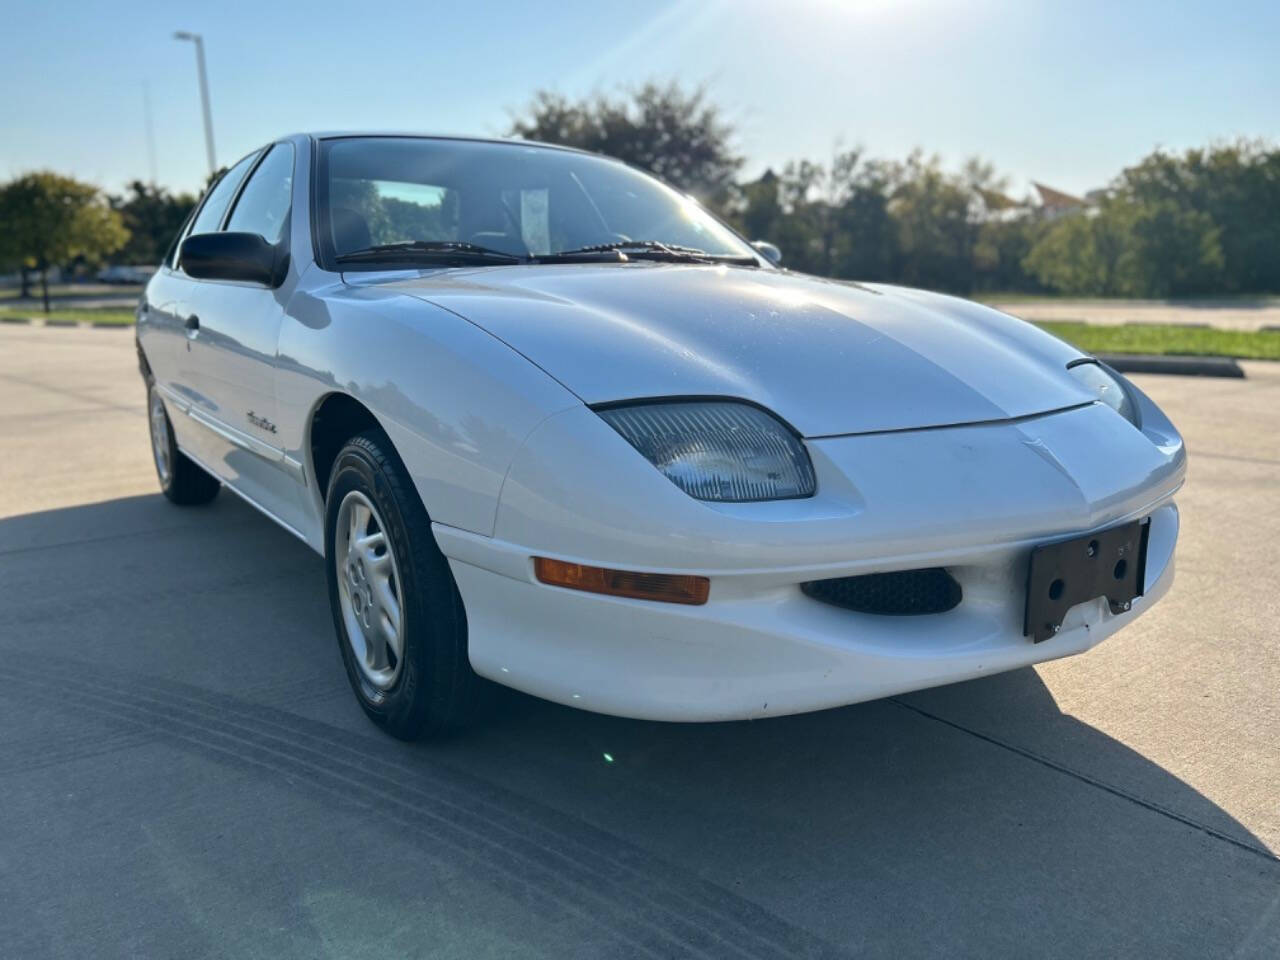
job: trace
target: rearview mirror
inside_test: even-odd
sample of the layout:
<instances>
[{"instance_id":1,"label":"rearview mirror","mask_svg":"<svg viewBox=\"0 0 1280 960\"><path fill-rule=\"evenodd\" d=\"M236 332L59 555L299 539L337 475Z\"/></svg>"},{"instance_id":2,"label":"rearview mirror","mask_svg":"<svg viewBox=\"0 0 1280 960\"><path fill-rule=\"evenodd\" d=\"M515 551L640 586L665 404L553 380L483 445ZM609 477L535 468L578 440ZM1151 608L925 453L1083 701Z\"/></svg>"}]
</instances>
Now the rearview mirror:
<instances>
[{"instance_id":1,"label":"rearview mirror","mask_svg":"<svg viewBox=\"0 0 1280 960\"><path fill-rule=\"evenodd\" d=\"M777 265L781 263L783 256L779 247L767 241L761 240L757 240L750 245L771 263Z\"/></svg>"},{"instance_id":2,"label":"rearview mirror","mask_svg":"<svg viewBox=\"0 0 1280 960\"><path fill-rule=\"evenodd\" d=\"M182 243L180 254L180 265L188 275L200 279L243 281L260 283L270 287L277 286L283 281L289 258L282 246L274 246L259 234L236 232L220 232L191 235Z\"/></svg>"}]
</instances>

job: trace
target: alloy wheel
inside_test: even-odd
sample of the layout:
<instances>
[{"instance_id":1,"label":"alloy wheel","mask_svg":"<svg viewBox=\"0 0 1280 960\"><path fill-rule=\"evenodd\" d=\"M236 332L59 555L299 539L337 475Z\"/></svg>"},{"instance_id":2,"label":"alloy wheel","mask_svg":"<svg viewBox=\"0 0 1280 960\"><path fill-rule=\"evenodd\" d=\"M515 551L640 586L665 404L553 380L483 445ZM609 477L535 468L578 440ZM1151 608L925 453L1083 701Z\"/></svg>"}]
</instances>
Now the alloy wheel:
<instances>
[{"instance_id":1,"label":"alloy wheel","mask_svg":"<svg viewBox=\"0 0 1280 960\"><path fill-rule=\"evenodd\" d=\"M163 401L158 392L154 387L151 391L149 410L149 419L154 461L162 486L168 486L172 478L172 466L170 452L169 424Z\"/></svg>"},{"instance_id":2,"label":"alloy wheel","mask_svg":"<svg viewBox=\"0 0 1280 960\"><path fill-rule=\"evenodd\" d=\"M400 577L386 526L371 500L362 492L353 489L341 501L336 523L333 562L336 566L339 598L347 636L356 663L367 681L380 690L389 690L399 677L403 661L403 604Z\"/></svg>"}]
</instances>

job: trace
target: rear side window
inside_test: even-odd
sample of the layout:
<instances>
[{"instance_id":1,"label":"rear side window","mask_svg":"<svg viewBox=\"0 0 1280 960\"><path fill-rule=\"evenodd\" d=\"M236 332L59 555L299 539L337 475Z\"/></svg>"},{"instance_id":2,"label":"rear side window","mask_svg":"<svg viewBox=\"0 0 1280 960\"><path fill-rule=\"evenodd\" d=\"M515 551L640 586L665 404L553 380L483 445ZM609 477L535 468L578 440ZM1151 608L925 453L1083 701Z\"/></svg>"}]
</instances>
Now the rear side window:
<instances>
[{"instance_id":1,"label":"rear side window","mask_svg":"<svg viewBox=\"0 0 1280 960\"><path fill-rule=\"evenodd\" d=\"M283 143L275 145L252 175L237 201L227 225L228 231L259 234L272 244L277 243L283 236L291 205L294 158L293 144Z\"/></svg>"},{"instance_id":2,"label":"rear side window","mask_svg":"<svg viewBox=\"0 0 1280 960\"><path fill-rule=\"evenodd\" d=\"M241 160L226 173L210 190L189 231L192 235L217 231L224 215L241 182L260 153L256 152Z\"/></svg>"}]
</instances>

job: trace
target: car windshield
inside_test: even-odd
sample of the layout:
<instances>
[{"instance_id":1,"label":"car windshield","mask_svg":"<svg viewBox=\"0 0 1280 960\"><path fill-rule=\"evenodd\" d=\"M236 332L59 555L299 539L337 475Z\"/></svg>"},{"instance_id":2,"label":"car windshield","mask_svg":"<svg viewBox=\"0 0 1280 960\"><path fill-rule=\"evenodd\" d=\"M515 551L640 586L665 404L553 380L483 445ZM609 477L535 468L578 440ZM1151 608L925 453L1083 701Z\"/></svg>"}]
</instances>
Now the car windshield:
<instances>
[{"instance_id":1,"label":"car windshield","mask_svg":"<svg viewBox=\"0 0 1280 960\"><path fill-rule=\"evenodd\" d=\"M619 162L592 155L533 145L406 137L333 138L321 142L318 205L320 233L329 255L346 263L377 261L383 250L361 258L350 256L373 247L403 245L405 255L443 255L442 245L472 245L470 256L483 256L476 248L521 258L550 256L602 245L626 248L631 241L642 255L690 255L691 251L713 258L756 262L754 251L692 199Z\"/></svg>"}]
</instances>

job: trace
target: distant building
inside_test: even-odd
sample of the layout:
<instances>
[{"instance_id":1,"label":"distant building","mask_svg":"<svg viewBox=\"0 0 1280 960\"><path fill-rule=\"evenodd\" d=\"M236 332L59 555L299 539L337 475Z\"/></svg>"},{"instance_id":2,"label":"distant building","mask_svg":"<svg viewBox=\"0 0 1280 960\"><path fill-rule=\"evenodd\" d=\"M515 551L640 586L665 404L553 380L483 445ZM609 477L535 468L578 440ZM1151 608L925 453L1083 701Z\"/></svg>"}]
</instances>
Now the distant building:
<instances>
[{"instance_id":1,"label":"distant building","mask_svg":"<svg viewBox=\"0 0 1280 960\"><path fill-rule=\"evenodd\" d=\"M1083 212L1093 208L1097 204L1053 188L1038 182L1032 181L1032 185L1040 197L1040 205L1035 209L1038 216L1043 219L1050 220L1072 213Z\"/></svg>"},{"instance_id":2,"label":"distant building","mask_svg":"<svg viewBox=\"0 0 1280 960\"><path fill-rule=\"evenodd\" d=\"M1017 219L1026 214L1026 204L1018 201L995 189L980 187L974 187L977 203L971 205L970 215L981 222L1006 221Z\"/></svg>"}]
</instances>

